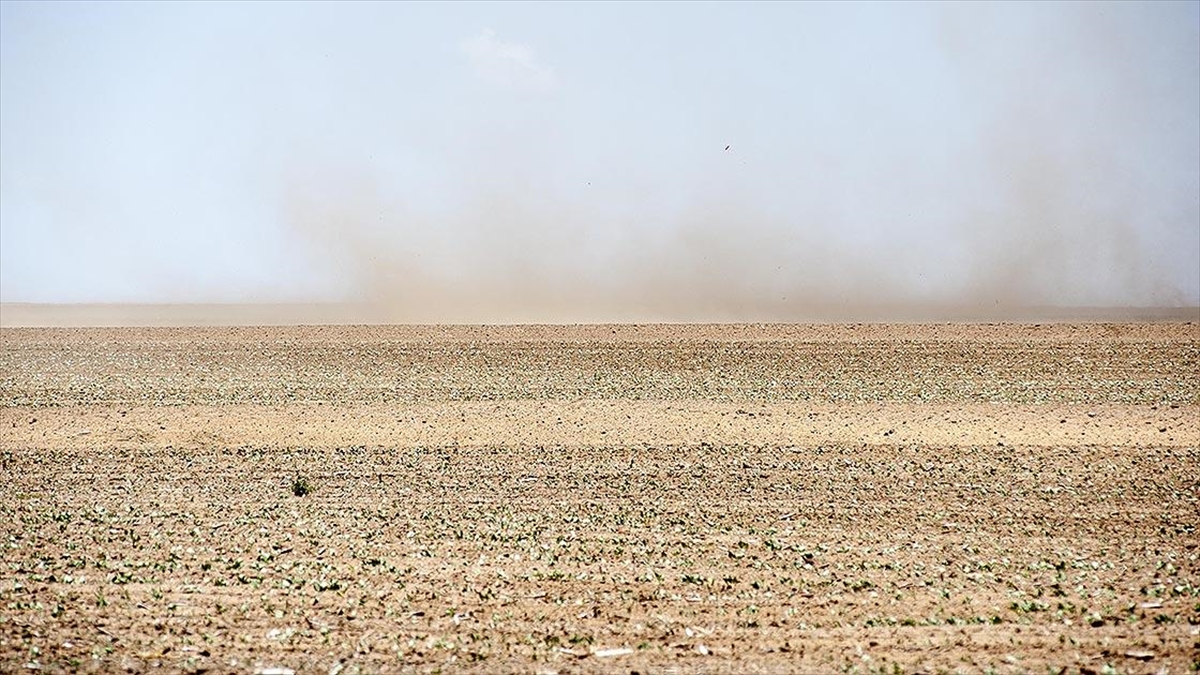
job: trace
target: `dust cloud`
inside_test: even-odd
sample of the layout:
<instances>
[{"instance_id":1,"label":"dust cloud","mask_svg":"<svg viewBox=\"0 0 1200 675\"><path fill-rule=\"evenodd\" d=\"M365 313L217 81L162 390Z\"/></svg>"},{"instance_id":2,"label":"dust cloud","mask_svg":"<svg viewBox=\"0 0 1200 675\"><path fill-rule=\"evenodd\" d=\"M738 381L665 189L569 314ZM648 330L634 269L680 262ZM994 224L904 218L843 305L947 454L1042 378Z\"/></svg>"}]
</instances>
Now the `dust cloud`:
<instances>
[{"instance_id":1,"label":"dust cloud","mask_svg":"<svg viewBox=\"0 0 1200 675\"><path fill-rule=\"evenodd\" d=\"M945 7L936 30L955 87L944 95L965 121L957 134L920 127L922 121L881 121L847 103L853 147L813 129L803 152L793 146L711 137L684 174L596 187L589 182L564 188L558 166L522 157L541 142L533 126L479 126L487 148L443 179L457 189L454 202L433 207L406 199L367 167L292 174L281 191L284 220L343 285L347 300L370 308L373 319L398 322L523 322L1012 319L1080 316L1087 308L1194 307L1200 298L1200 74L1194 55L1155 51L1153 26L1099 6L1059 6L1028 26L1007 25L1006 7ZM631 170L653 158L632 153L624 159ZM978 23L998 25L1001 38L987 39Z\"/></svg>"},{"instance_id":2,"label":"dust cloud","mask_svg":"<svg viewBox=\"0 0 1200 675\"><path fill-rule=\"evenodd\" d=\"M971 224L958 238L907 245L893 236L859 243L838 235L838 217L793 220L757 210L752 202L716 199L674 213L661 227L641 228L616 222L605 237L597 237L585 205L559 205L501 194L482 195L475 206L446 214L428 214L382 198L378 187L339 186L334 178L291 205L291 224L348 286L348 301L367 309L371 320L404 323L512 323L875 320L1026 319L1088 317L1088 311L1114 307L1186 307L1188 290L1174 287L1152 268L1135 226L1121 217L1072 204L1067 174L1045 161L1032 172L999 182L993 208L963 209Z\"/></svg>"}]
</instances>

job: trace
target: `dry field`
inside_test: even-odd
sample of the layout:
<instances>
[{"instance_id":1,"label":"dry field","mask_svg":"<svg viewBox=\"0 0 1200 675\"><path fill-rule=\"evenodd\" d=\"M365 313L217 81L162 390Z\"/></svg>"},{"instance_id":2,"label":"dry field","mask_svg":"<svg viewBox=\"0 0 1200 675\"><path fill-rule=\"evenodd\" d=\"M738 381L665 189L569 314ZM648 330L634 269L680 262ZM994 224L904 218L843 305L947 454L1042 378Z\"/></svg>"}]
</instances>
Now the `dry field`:
<instances>
[{"instance_id":1,"label":"dry field","mask_svg":"<svg viewBox=\"0 0 1200 675\"><path fill-rule=\"evenodd\" d=\"M0 329L0 671L185 672L621 672L1193 672L1200 664L1200 324L1171 324L218 328Z\"/></svg>"}]
</instances>

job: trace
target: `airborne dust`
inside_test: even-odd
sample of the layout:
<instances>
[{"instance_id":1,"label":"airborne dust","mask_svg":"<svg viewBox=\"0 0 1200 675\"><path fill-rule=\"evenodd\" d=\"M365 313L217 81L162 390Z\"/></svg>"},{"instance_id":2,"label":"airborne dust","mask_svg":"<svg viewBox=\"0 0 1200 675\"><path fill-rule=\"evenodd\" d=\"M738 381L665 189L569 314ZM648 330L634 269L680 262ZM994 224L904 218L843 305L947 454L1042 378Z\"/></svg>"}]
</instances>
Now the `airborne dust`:
<instances>
[{"instance_id":1,"label":"airborne dust","mask_svg":"<svg viewBox=\"0 0 1200 675\"><path fill-rule=\"evenodd\" d=\"M285 219L347 286L347 297L368 307L374 319L401 322L756 321L829 320L1013 319L1087 315L1079 308L1194 307L1200 297L1200 60L1153 44L1156 20L1134 21L1103 8L1072 6L1030 26L1007 25L1001 7L944 8L931 32L950 71L936 103L845 97L848 125L781 131L806 119L803 111L773 119L782 140L773 145L770 133L751 134L748 143L725 137L697 138L695 147L680 149L682 170L671 176L638 171L662 148L619 146L627 154L591 173L553 164L554 127L539 122L480 124L466 131L479 148L443 177L457 189L453 203L431 206L405 197L364 166L300 167L284 183ZM919 114L961 112L960 124L932 130ZM1196 26L1186 26L1184 43L1195 47ZM978 29L980 21L994 23L998 38ZM811 96L838 97L836 91L813 91ZM906 94L900 85L880 97Z\"/></svg>"}]
</instances>

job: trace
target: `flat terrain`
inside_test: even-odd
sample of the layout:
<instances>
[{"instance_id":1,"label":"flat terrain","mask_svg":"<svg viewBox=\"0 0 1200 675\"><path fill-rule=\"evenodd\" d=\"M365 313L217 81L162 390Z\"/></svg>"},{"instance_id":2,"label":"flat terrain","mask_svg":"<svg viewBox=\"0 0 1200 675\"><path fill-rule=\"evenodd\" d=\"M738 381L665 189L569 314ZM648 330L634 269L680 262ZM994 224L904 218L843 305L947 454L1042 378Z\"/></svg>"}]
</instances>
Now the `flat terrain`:
<instances>
[{"instance_id":1,"label":"flat terrain","mask_svg":"<svg viewBox=\"0 0 1200 675\"><path fill-rule=\"evenodd\" d=\"M0 671L311 672L1060 672L1193 672L1200 661L1200 323L531 326L527 327L0 328Z\"/></svg>"}]
</instances>

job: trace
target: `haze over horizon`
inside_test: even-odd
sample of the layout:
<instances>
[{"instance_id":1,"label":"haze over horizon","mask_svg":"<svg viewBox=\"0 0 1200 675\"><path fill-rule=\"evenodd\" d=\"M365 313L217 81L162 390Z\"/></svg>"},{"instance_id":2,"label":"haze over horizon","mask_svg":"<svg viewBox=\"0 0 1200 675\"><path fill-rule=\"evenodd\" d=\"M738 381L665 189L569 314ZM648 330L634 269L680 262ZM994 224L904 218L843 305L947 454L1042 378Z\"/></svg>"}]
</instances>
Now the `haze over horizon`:
<instances>
[{"instance_id":1,"label":"haze over horizon","mask_svg":"<svg viewBox=\"0 0 1200 675\"><path fill-rule=\"evenodd\" d=\"M1194 307L1200 304L1200 3L799 3L795 4L43 3L4 2L0 4L0 301L44 303L348 303L392 321L792 320L836 309L920 314L925 308Z\"/></svg>"}]
</instances>

